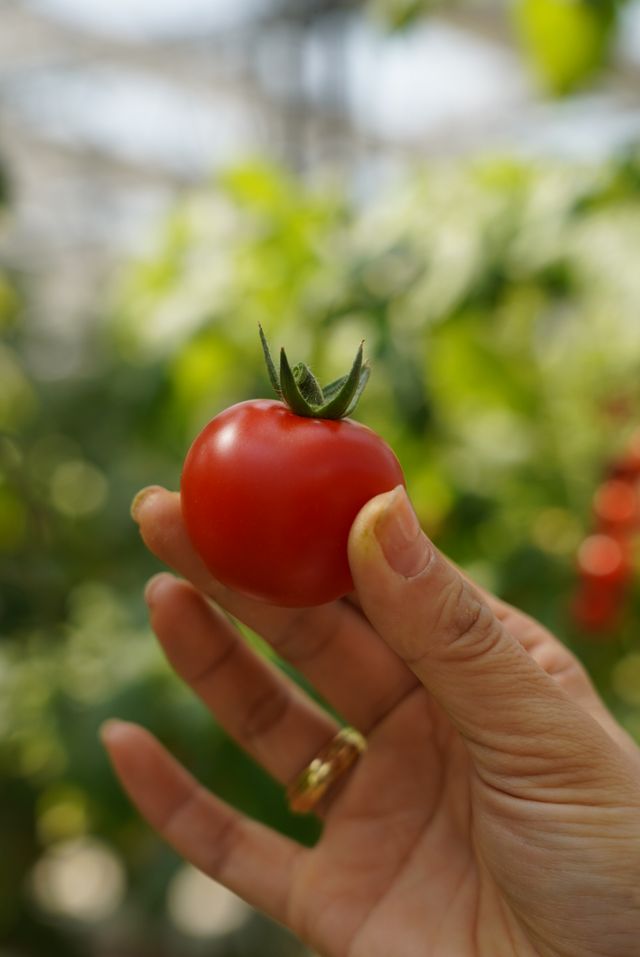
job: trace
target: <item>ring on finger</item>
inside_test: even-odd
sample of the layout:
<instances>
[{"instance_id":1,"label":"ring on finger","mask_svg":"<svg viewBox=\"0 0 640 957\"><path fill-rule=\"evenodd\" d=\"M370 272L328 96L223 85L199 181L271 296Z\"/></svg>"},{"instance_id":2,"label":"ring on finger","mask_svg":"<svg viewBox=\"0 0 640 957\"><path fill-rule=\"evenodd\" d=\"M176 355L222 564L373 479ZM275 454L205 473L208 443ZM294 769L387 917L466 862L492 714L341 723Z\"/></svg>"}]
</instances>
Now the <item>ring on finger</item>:
<instances>
[{"instance_id":1,"label":"ring on finger","mask_svg":"<svg viewBox=\"0 0 640 957\"><path fill-rule=\"evenodd\" d=\"M358 759L364 752L367 746L365 738L354 727L343 727L333 738L316 756L287 788L287 796L291 810L296 813L308 813L314 808L329 789Z\"/></svg>"}]
</instances>

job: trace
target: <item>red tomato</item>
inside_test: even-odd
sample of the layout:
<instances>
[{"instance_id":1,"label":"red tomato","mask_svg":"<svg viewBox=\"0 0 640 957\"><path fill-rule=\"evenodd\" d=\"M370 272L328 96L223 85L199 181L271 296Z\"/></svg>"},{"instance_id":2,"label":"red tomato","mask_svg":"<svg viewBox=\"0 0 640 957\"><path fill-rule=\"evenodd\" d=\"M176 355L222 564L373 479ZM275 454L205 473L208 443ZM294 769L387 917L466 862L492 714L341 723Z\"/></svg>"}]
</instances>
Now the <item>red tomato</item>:
<instances>
[{"instance_id":1,"label":"red tomato","mask_svg":"<svg viewBox=\"0 0 640 957\"><path fill-rule=\"evenodd\" d=\"M638 492L634 484L618 479L611 479L604 482L597 491L594 498L594 509L596 517L603 525L621 529L634 527L637 523L639 512Z\"/></svg>"},{"instance_id":2,"label":"red tomato","mask_svg":"<svg viewBox=\"0 0 640 957\"><path fill-rule=\"evenodd\" d=\"M631 573L630 557L628 544L621 539L604 534L594 534L585 539L578 552L578 563L581 574L585 580L592 580L600 583L619 584L627 581Z\"/></svg>"},{"instance_id":3,"label":"red tomato","mask_svg":"<svg viewBox=\"0 0 640 957\"><path fill-rule=\"evenodd\" d=\"M572 609L574 619L579 626L587 631L593 632L606 631L615 627L619 620L621 603L623 596L618 588L606 585L590 583L589 585L580 589L574 600Z\"/></svg>"},{"instance_id":4,"label":"red tomato","mask_svg":"<svg viewBox=\"0 0 640 957\"><path fill-rule=\"evenodd\" d=\"M347 558L347 540L351 525L361 507L373 496L405 483L401 468L392 450L372 430L348 418L334 420L296 415L283 402L271 400L251 400L232 406L215 417L196 438L185 460L181 483L182 512L190 539L212 574L225 585L258 600L289 607L301 607L326 603L348 593L353 586Z\"/></svg>"},{"instance_id":5,"label":"red tomato","mask_svg":"<svg viewBox=\"0 0 640 957\"><path fill-rule=\"evenodd\" d=\"M638 430L631 436L624 453L614 464L612 468L612 476L617 477L631 479L637 479L640 475L640 430Z\"/></svg>"}]
</instances>

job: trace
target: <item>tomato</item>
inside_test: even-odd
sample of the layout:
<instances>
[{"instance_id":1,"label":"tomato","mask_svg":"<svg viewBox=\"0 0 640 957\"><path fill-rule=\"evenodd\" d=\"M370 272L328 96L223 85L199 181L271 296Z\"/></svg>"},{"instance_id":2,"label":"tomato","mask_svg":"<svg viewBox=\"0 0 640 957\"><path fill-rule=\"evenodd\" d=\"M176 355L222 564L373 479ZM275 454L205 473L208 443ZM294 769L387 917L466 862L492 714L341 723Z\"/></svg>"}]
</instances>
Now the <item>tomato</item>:
<instances>
[{"instance_id":1,"label":"tomato","mask_svg":"<svg viewBox=\"0 0 640 957\"><path fill-rule=\"evenodd\" d=\"M627 442L623 455L614 463L613 470L614 476L629 478L634 479L640 477L640 430L636 430Z\"/></svg>"},{"instance_id":2,"label":"tomato","mask_svg":"<svg viewBox=\"0 0 640 957\"><path fill-rule=\"evenodd\" d=\"M578 565L581 580L579 589L574 601L572 610L574 619L581 628L595 633L610 630L616 627L619 622L625 596L625 591L632 574L632 560L630 544L625 537L616 537L610 534L598 533L590 536L584 540L578 552Z\"/></svg>"},{"instance_id":3,"label":"tomato","mask_svg":"<svg viewBox=\"0 0 640 957\"><path fill-rule=\"evenodd\" d=\"M348 418L329 419L317 415L297 414L282 401L259 399L238 403L215 416L196 438L185 459L181 481L182 512L190 541L212 574L223 584L252 598L281 606L300 607L322 604L346 595L353 586L346 553L349 530L359 510L371 497L404 483L401 467L392 450L374 431Z\"/></svg>"},{"instance_id":4,"label":"tomato","mask_svg":"<svg viewBox=\"0 0 640 957\"><path fill-rule=\"evenodd\" d=\"M601 526L623 530L632 529L637 525L639 512L638 490L634 484L618 479L611 479L604 482L597 491L594 498L594 512Z\"/></svg>"},{"instance_id":5,"label":"tomato","mask_svg":"<svg viewBox=\"0 0 640 957\"><path fill-rule=\"evenodd\" d=\"M627 581L631 573L629 547L624 540L605 534L594 534L585 539L578 552L578 566L584 579L602 583L616 585Z\"/></svg>"},{"instance_id":6,"label":"tomato","mask_svg":"<svg viewBox=\"0 0 640 957\"><path fill-rule=\"evenodd\" d=\"M621 601L623 596L618 588L590 583L588 587L583 586L575 597L572 609L575 622L586 631L593 632L607 631L615 627L619 621Z\"/></svg>"}]
</instances>

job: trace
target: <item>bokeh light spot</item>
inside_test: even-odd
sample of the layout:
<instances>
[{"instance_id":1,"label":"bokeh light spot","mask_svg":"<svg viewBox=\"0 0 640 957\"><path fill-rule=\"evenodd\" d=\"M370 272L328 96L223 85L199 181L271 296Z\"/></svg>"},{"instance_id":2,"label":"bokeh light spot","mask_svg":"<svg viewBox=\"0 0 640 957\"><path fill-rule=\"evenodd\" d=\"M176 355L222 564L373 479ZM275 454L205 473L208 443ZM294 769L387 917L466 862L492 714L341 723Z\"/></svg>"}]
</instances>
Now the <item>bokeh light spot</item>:
<instances>
[{"instance_id":1,"label":"bokeh light spot","mask_svg":"<svg viewBox=\"0 0 640 957\"><path fill-rule=\"evenodd\" d=\"M532 529L532 539L535 544L547 553L558 555L566 555L574 552L579 542L581 534L581 528L577 519L568 511L558 508L548 508L540 511L533 522Z\"/></svg>"},{"instance_id":2,"label":"bokeh light spot","mask_svg":"<svg viewBox=\"0 0 640 957\"><path fill-rule=\"evenodd\" d=\"M51 479L50 490L52 502L58 511L71 518L88 516L98 511L105 503L108 492L108 483L103 473L90 463L80 460L72 460L60 464L54 471Z\"/></svg>"},{"instance_id":3,"label":"bokeh light spot","mask_svg":"<svg viewBox=\"0 0 640 957\"><path fill-rule=\"evenodd\" d=\"M628 525L634 522L638 516L638 496L635 487L628 483L620 480L610 480L601 485L594 498L594 509L599 519L613 525Z\"/></svg>"},{"instance_id":4,"label":"bokeh light spot","mask_svg":"<svg viewBox=\"0 0 640 957\"><path fill-rule=\"evenodd\" d=\"M37 825L38 833L42 841L47 844L65 839L77 838L87 832L88 826L88 812L86 798L82 791L70 786L62 786L58 785L50 788L43 792L38 802L38 816Z\"/></svg>"},{"instance_id":5,"label":"bokeh light spot","mask_svg":"<svg viewBox=\"0 0 640 957\"><path fill-rule=\"evenodd\" d=\"M635 652L625 656L614 666L611 679L613 688L618 697L627 704L634 706L640 706L640 653Z\"/></svg>"},{"instance_id":6,"label":"bokeh light spot","mask_svg":"<svg viewBox=\"0 0 640 957\"><path fill-rule=\"evenodd\" d=\"M624 554L621 544L612 537L605 535L593 535L585 539L579 550L578 557L579 566L585 574L602 578L614 575L624 567Z\"/></svg>"},{"instance_id":7,"label":"bokeh light spot","mask_svg":"<svg viewBox=\"0 0 640 957\"><path fill-rule=\"evenodd\" d=\"M84 838L59 843L50 848L37 862L31 874L31 890L37 903L44 911L84 922L93 923L110 917L119 907L124 897L126 885L124 868L116 854L104 843L94 838Z\"/></svg>"},{"instance_id":8,"label":"bokeh light spot","mask_svg":"<svg viewBox=\"0 0 640 957\"><path fill-rule=\"evenodd\" d=\"M167 894L167 906L170 917L176 927L188 936L200 938L222 937L232 933L244 925L251 914L251 908L236 895L191 866L187 864L177 872L170 883Z\"/></svg>"}]
</instances>

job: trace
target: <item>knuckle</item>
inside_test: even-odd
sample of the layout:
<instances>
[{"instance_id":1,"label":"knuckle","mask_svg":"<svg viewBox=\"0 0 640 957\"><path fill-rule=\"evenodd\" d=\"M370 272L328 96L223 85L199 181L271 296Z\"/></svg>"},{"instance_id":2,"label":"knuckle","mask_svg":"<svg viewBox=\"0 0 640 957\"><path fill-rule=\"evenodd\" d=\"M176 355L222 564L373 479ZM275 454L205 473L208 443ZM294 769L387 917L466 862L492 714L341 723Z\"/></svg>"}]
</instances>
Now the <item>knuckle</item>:
<instances>
[{"instance_id":1,"label":"knuckle","mask_svg":"<svg viewBox=\"0 0 640 957\"><path fill-rule=\"evenodd\" d=\"M241 842L242 832L237 820L232 816L221 822L207 843L204 853L203 871L213 878L219 878L226 868Z\"/></svg>"},{"instance_id":2,"label":"knuckle","mask_svg":"<svg viewBox=\"0 0 640 957\"><path fill-rule=\"evenodd\" d=\"M234 636L217 655L208 661L195 672L187 674L182 672L184 678L195 691L207 686L222 672L239 650L240 646L239 642Z\"/></svg>"},{"instance_id":3,"label":"knuckle","mask_svg":"<svg viewBox=\"0 0 640 957\"><path fill-rule=\"evenodd\" d=\"M162 819L156 822L156 827L159 833L163 835L168 841L172 841L176 835L180 833L184 826L184 821L189 819L190 816L196 809L201 796L200 788L195 787L187 792L184 796L169 808Z\"/></svg>"},{"instance_id":4,"label":"knuckle","mask_svg":"<svg viewBox=\"0 0 640 957\"><path fill-rule=\"evenodd\" d=\"M271 643L277 653L296 667L305 664L321 655L327 648L332 640L336 637L337 629L335 614L330 614L325 618L320 614L318 609L304 609L295 615L294 613Z\"/></svg>"},{"instance_id":5,"label":"knuckle","mask_svg":"<svg viewBox=\"0 0 640 957\"><path fill-rule=\"evenodd\" d=\"M300 634L306 632L308 626L309 612L306 608L296 613L293 613L279 631L269 642L280 657L294 663L300 653L301 644Z\"/></svg>"},{"instance_id":6,"label":"knuckle","mask_svg":"<svg viewBox=\"0 0 640 957\"><path fill-rule=\"evenodd\" d=\"M445 591L436 624L443 646L447 649L449 656L457 660L468 660L486 653L496 644L500 637L502 627L489 607L472 595L463 582L455 580Z\"/></svg>"},{"instance_id":7,"label":"knuckle","mask_svg":"<svg viewBox=\"0 0 640 957\"><path fill-rule=\"evenodd\" d=\"M549 670L551 677L568 692L576 693L595 692L592 682L585 668L569 651L565 653L558 654L553 666Z\"/></svg>"},{"instance_id":8,"label":"knuckle","mask_svg":"<svg viewBox=\"0 0 640 957\"><path fill-rule=\"evenodd\" d=\"M240 735L242 739L250 741L263 737L279 724L288 710L291 702L291 696L284 687L271 688L255 698L248 707L243 719Z\"/></svg>"}]
</instances>

